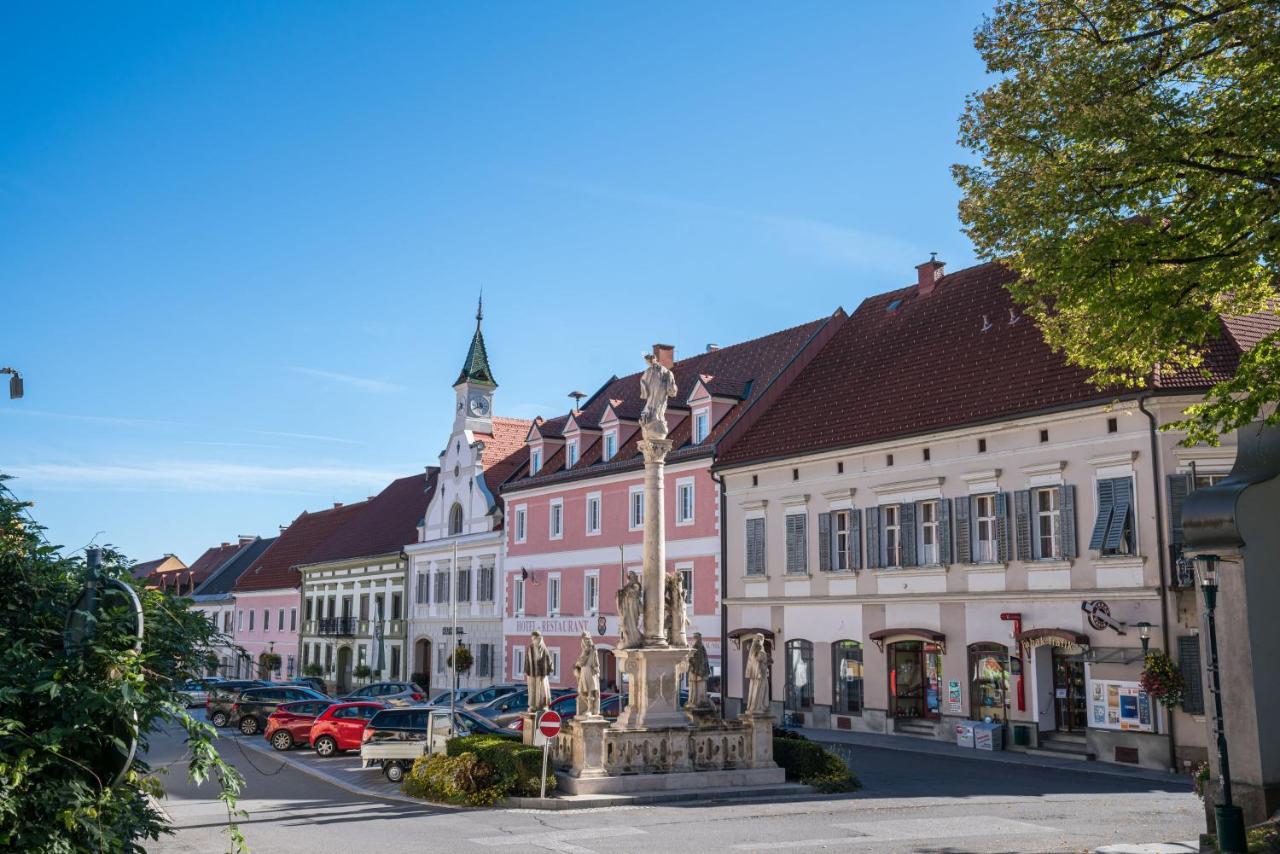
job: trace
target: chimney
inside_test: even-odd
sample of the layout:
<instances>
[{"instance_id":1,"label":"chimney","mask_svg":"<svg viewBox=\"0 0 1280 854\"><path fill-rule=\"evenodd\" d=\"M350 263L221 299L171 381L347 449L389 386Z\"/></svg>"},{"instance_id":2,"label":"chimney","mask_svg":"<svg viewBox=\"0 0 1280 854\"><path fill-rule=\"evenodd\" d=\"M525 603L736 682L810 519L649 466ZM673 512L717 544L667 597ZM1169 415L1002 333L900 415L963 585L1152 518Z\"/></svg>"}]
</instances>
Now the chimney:
<instances>
[{"instance_id":1,"label":"chimney","mask_svg":"<svg viewBox=\"0 0 1280 854\"><path fill-rule=\"evenodd\" d=\"M708 343L706 346L706 352L710 353L718 351L720 349L720 345L713 343Z\"/></svg>"},{"instance_id":2,"label":"chimney","mask_svg":"<svg viewBox=\"0 0 1280 854\"><path fill-rule=\"evenodd\" d=\"M672 368L674 363L674 345L655 343L652 349L654 355L658 363L668 368Z\"/></svg>"},{"instance_id":3,"label":"chimney","mask_svg":"<svg viewBox=\"0 0 1280 854\"><path fill-rule=\"evenodd\" d=\"M943 269L946 263L936 260L936 252L931 254L930 260L916 267L918 274L918 294L923 297L932 293L937 283L943 276Z\"/></svg>"},{"instance_id":4,"label":"chimney","mask_svg":"<svg viewBox=\"0 0 1280 854\"><path fill-rule=\"evenodd\" d=\"M220 548L226 548L230 546L230 543L226 541L222 541Z\"/></svg>"},{"instance_id":5,"label":"chimney","mask_svg":"<svg viewBox=\"0 0 1280 854\"><path fill-rule=\"evenodd\" d=\"M252 542L257 539L256 535L245 535L241 534L243 535L238 535L238 543L242 546Z\"/></svg>"},{"instance_id":6,"label":"chimney","mask_svg":"<svg viewBox=\"0 0 1280 854\"><path fill-rule=\"evenodd\" d=\"M338 509L342 507L344 503L340 502L334 502L333 505L333 509Z\"/></svg>"}]
</instances>

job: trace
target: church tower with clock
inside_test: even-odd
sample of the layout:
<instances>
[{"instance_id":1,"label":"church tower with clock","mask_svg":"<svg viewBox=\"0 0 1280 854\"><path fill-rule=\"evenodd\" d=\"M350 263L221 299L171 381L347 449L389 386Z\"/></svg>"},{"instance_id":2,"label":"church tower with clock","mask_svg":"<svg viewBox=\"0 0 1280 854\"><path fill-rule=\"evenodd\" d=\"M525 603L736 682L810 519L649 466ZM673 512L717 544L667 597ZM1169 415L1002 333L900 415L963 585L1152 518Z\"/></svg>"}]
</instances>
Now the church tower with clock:
<instances>
[{"instance_id":1,"label":"church tower with clock","mask_svg":"<svg viewBox=\"0 0 1280 854\"><path fill-rule=\"evenodd\" d=\"M456 394L454 432L469 430L476 433L491 434L493 429L492 414L493 396L497 387L489 363L482 332L483 306L480 300L477 310L475 331L465 360L454 386Z\"/></svg>"}]
</instances>

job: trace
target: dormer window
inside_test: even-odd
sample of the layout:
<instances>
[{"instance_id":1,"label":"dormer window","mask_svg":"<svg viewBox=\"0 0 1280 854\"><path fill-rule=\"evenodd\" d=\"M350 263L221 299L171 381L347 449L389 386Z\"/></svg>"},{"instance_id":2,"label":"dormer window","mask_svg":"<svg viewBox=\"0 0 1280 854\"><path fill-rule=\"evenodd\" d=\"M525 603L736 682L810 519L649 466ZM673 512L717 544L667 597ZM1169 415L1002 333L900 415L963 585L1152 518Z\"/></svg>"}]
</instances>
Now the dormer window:
<instances>
[{"instance_id":1,"label":"dormer window","mask_svg":"<svg viewBox=\"0 0 1280 854\"><path fill-rule=\"evenodd\" d=\"M566 444L566 468L571 468L577 464L579 456L578 451L578 440L574 439Z\"/></svg>"},{"instance_id":2,"label":"dormer window","mask_svg":"<svg viewBox=\"0 0 1280 854\"><path fill-rule=\"evenodd\" d=\"M614 458L617 452L617 431L609 431L604 435L603 456L604 461L608 461Z\"/></svg>"},{"instance_id":3,"label":"dormer window","mask_svg":"<svg viewBox=\"0 0 1280 854\"><path fill-rule=\"evenodd\" d=\"M695 444L700 443L706 439L709 434L709 412L706 410L700 410L694 413L693 440Z\"/></svg>"},{"instance_id":4,"label":"dormer window","mask_svg":"<svg viewBox=\"0 0 1280 854\"><path fill-rule=\"evenodd\" d=\"M536 448L531 450L530 465L530 471L531 475L537 474L540 470L542 466L542 448Z\"/></svg>"}]
</instances>

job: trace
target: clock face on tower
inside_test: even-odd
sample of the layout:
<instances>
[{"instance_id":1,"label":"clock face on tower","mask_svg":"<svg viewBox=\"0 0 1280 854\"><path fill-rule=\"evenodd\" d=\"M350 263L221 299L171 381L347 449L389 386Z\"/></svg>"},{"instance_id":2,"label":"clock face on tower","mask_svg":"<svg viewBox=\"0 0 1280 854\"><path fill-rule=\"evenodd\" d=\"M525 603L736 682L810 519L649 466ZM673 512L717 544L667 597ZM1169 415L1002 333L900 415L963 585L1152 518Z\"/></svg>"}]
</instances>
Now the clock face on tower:
<instances>
[{"instance_id":1,"label":"clock face on tower","mask_svg":"<svg viewBox=\"0 0 1280 854\"><path fill-rule=\"evenodd\" d=\"M477 395L470 397L468 404L470 413L475 416L484 416L488 414L489 410L489 403L488 398L482 395Z\"/></svg>"}]
</instances>

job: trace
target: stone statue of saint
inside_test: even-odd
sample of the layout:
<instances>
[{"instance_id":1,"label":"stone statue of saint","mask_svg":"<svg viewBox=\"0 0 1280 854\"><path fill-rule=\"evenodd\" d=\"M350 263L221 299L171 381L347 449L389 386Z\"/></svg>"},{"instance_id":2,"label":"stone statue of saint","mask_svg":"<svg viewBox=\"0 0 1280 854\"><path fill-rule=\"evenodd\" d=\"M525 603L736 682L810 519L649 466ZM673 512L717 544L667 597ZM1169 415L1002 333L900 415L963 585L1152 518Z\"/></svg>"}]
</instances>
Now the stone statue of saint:
<instances>
[{"instance_id":1,"label":"stone statue of saint","mask_svg":"<svg viewBox=\"0 0 1280 854\"><path fill-rule=\"evenodd\" d=\"M626 649L639 648L643 641L640 629L641 601L641 584L636 574L631 572L626 583L616 593L616 601L619 618L619 646Z\"/></svg>"},{"instance_id":2,"label":"stone statue of saint","mask_svg":"<svg viewBox=\"0 0 1280 854\"><path fill-rule=\"evenodd\" d=\"M528 710L532 712L540 711L548 706L550 698L549 680L553 667L552 658L543 640L541 633L535 630L531 635L531 640L526 650L523 667L528 691Z\"/></svg>"},{"instance_id":3,"label":"stone statue of saint","mask_svg":"<svg viewBox=\"0 0 1280 854\"><path fill-rule=\"evenodd\" d=\"M748 685L745 712L750 715L763 715L768 713L769 693L769 659L766 640L763 634L756 633L750 640L747 655L745 674Z\"/></svg>"},{"instance_id":4,"label":"stone statue of saint","mask_svg":"<svg viewBox=\"0 0 1280 854\"><path fill-rule=\"evenodd\" d=\"M576 714L578 718L600 717L600 684L599 661L594 643L588 632L583 631L581 635L581 652L573 668L577 681Z\"/></svg>"},{"instance_id":5,"label":"stone statue of saint","mask_svg":"<svg viewBox=\"0 0 1280 854\"><path fill-rule=\"evenodd\" d=\"M688 690L689 694L686 709L696 712L713 711L714 707L707 693L707 682L713 671L700 632L694 632L692 648L687 660Z\"/></svg>"},{"instance_id":6,"label":"stone statue of saint","mask_svg":"<svg viewBox=\"0 0 1280 854\"><path fill-rule=\"evenodd\" d=\"M669 432L665 416L669 398L674 398L678 392L674 375L671 370L659 363L653 353L648 353L644 357L648 365L641 375L640 384L640 396L645 403L640 416L643 438L664 440Z\"/></svg>"},{"instance_id":7,"label":"stone statue of saint","mask_svg":"<svg viewBox=\"0 0 1280 854\"><path fill-rule=\"evenodd\" d=\"M666 578L665 590L666 606L666 634L668 645L677 648L683 648L687 646L686 630L688 625L688 617L686 611L686 593L681 574L677 572L669 574Z\"/></svg>"}]
</instances>

